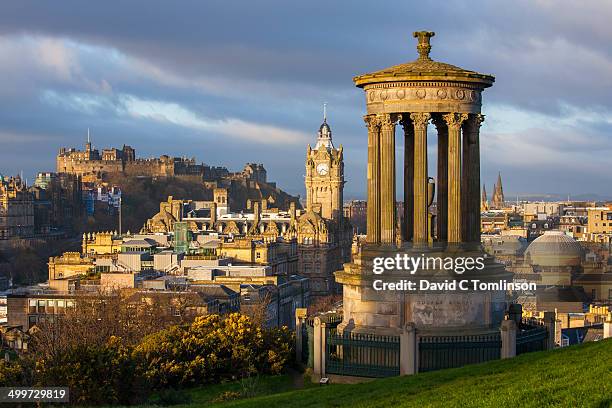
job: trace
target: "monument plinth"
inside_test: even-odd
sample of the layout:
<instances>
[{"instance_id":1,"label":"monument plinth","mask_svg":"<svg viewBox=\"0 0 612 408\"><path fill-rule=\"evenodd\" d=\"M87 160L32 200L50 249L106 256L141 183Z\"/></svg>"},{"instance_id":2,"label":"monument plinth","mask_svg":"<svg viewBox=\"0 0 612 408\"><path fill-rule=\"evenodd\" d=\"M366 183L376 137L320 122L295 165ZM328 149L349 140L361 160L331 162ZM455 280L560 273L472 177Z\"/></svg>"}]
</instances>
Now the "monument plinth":
<instances>
[{"instance_id":1,"label":"monument plinth","mask_svg":"<svg viewBox=\"0 0 612 408\"><path fill-rule=\"evenodd\" d=\"M398 334L410 322L424 332L481 333L498 329L505 310L505 290L462 290L450 291L441 289L445 283L476 280L485 283L505 282L510 275L503 267L485 254L480 245L480 126L484 119L481 113L482 91L493 85L494 77L432 60L430 40L434 32L415 32L419 57L411 62L355 77L354 83L365 91L367 113L364 118L368 132L368 150L367 243L343 271L336 272L336 281L343 285L344 317L339 330L385 334ZM483 258L483 268L459 274L440 267L415 270L411 275L404 270L390 268L380 276L372 272L376 258L388 258L399 256L439 259ZM396 210L396 156L395 142L397 125L401 125L404 142L404 212L402 225L398 226ZM430 211L433 195L427 163L428 127L431 122L435 126L437 133L436 215ZM406 280L424 280L435 284L425 290L375 290L374 282L381 279L391 284Z\"/></svg>"}]
</instances>

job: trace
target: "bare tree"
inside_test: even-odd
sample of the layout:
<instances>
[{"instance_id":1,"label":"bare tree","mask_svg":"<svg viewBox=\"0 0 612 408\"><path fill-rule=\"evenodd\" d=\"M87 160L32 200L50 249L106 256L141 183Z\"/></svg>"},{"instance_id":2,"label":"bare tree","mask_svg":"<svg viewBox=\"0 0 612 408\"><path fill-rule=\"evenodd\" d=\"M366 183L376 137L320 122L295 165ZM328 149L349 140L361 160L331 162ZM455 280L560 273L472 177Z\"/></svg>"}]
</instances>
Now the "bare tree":
<instances>
[{"instance_id":1,"label":"bare tree","mask_svg":"<svg viewBox=\"0 0 612 408\"><path fill-rule=\"evenodd\" d=\"M196 315L189 312L195 309L195 304L189 293L121 292L117 292L88 294L77 297L71 307L67 307L63 313L56 314L52 318L39 323L33 331L31 348L34 352L49 356L55 356L68 348L81 344L102 345L112 336L120 337L127 344L136 344L144 337L174 324L190 323Z\"/></svg>"},{"instance_id":2,"label":"bare tree","mask_svg":"<svg viewBox=\"0 0 612 408\"><path fill-rule=\"evenodd\" d=\"M343 298L339 295L330 295L328 296L316 298L308 308L308 315L311 315L335 310L336 306Z\"/></svg>"}]
</instances>

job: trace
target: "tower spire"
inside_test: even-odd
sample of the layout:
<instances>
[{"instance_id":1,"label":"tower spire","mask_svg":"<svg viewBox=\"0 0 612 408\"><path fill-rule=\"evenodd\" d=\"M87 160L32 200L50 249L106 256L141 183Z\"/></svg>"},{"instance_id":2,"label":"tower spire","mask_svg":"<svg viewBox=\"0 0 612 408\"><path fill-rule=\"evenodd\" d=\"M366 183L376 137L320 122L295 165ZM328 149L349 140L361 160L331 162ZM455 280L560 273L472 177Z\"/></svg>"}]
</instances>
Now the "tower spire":
<instances>
[{"instance_id":1,"label":"tower spire","mask_svg":"<svg viewBox=\"0 0 612 408\"><path fill-rule=\"evenodd\" d=\"M487 194L486 190L486 186L483 184L482 188L481 205L481 211L487 211L489 208Z\"/></svg>"},{"instance_id":2,"label":"tower spire","mask_svg":"<svg viewBox=\"0 0 612 408\"><path fill-rule=\"evenodd\" d=\"M327 122L327 105L326 101L323 105L323 122L320 127L318 133L317 143L314 149L317 150L321 147L324 147L328 149L333 149L334 148L332 140L332 133L330 128Z\"/></svg>"},{"instance_id":3,"label":"tower spire","mask_svg":"<svg viewBox=\"0 0 612 408\"><path fill-rule=\"evenodd\" d=\"M497 182L494 186L494 190L493 194L492 203L493 207L497 209L502 209L505 201L502 184L501 178L501 174L499 171L498 174Z\"/></svg>"}]
</instances>

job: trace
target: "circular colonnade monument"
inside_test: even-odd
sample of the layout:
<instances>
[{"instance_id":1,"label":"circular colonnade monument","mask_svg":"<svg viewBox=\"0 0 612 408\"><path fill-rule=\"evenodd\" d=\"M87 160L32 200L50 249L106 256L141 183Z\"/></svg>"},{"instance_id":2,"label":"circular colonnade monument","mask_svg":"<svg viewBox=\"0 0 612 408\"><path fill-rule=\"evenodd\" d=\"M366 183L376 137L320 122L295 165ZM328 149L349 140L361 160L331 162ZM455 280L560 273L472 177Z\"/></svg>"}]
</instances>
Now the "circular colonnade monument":
<instances>
[{"instance_id":1,"label":"circular colonnade monument","mask_svg":"<svg viewBox=\"0 0 612 408\"><path fill-rule=\"evenodd\" d=\"M481 114L482 92L493 84L495 77L432 60L430 56L432 32L422 31L413 33L418 40L417 49L419 56L415 61L355 77L354 83L365 91L367 113L364 118L368 131L367 202L367 240L353 261L336 273L336 281L343 285L343 321L338 330L382 334L397 334L408 324L414 324L419 331L429 333L484 333L498 330L506 308L506 290L486 290L448 291L444 290L382 291L374 289L374 281L399 282L403 279L424 280L437 283L476 279L484 283L502 283L511 275L491 257L486 257L480 244L480 126L485 117ZM375 258L393 258L399 254L415 258L442 259L483 258L483 268L458 274L452 270L438 268L418 269L411 275L404 270L390 269L379 275L373 273ZM396 130L399 126L404 140L403 186L404 200L402 223L396 212ZM437 182L434 189L433 178L428 175L428 126L431 122L437 131ZM436 215L430 211L436 189Z\"/></svg>"}]
</instances>

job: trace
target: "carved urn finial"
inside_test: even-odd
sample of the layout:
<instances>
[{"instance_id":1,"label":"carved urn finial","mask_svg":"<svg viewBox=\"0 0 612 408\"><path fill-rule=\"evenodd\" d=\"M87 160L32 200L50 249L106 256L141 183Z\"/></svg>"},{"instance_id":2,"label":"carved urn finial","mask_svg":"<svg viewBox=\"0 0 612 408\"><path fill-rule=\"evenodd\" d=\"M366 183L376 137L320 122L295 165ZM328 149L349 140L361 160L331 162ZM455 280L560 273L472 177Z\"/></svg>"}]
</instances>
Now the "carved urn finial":
<instances>
[{"instance_id":1,"label":"carved urn finial","mask_svg":"<svg viewBox=\"0 0 612 408\"><path fill-rule=\"evenodd\" d=\"M431 60L429 56L430 50L431 52L430 38L434 36L436 32L422 31L418 31L413 33L413 37L418 38L417 50L419 54L419 60Z\"/></svg>"}]
</instances>

